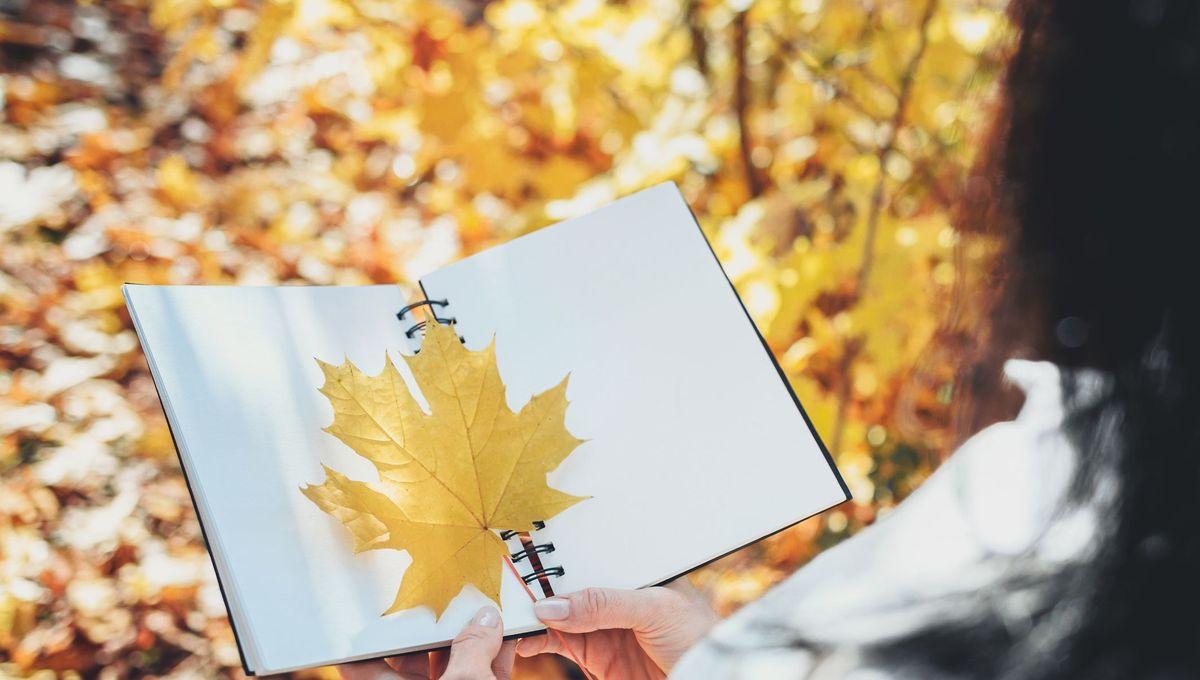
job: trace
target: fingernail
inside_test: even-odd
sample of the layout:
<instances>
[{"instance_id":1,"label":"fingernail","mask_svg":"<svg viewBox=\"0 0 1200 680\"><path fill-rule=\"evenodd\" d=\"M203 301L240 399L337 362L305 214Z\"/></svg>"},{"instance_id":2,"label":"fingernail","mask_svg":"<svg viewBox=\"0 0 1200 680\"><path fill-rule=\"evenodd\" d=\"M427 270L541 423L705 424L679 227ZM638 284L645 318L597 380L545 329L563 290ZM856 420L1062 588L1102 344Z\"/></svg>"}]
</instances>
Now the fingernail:
<instances>
[{"instance_id":1,"label":"fingernail","mask_svg":"<svg viewBox=\"0 0 1200 680\"><path fill-rule=\"evenodd\" d=\"M540 619L546 621L556 621L566 619L570 613L570 606L569 601L561 598L553 597L538 601L534 605L534 613Z\"/></svg>"},{"instance_id":2,"label":"fingernail","mask_svg":"<svg viewBox=\"0 0 1200 680\"><path fill-rule=\"evenodd\" d=\"M474 625L491 628L496 627L499 623L500 619L500 615L497 609L491 606L485 606L478 611L473 620Z\"/></svg>"}]
</instances>

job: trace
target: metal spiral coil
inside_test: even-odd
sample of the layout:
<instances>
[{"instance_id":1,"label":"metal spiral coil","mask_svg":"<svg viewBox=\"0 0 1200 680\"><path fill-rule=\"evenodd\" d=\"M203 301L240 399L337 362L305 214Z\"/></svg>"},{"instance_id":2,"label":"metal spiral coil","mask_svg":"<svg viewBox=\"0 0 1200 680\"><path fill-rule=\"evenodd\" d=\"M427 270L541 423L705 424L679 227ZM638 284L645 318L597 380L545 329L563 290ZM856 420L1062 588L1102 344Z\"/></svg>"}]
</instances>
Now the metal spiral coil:
<instances>
[{"instance_id":1,"label":"metal spiral coil","mask_svg":"<svg viewBox=\"0 0 1200 680\"><path fill-rule=\"evenodd\" d=\"M522 544L522 549L511 554L510 558L514 564L523 560L528 560L534 571L520 576L526 584L531 584L536 581L542 581L544 590L550 595L547 578L565 575L565 569L560 566L547 566L542 563L540 556L549 554L555 551L554 543L534 543L531 537L527 534L511 530L499 532L500 538L505 541L518 537ZM532 522L535 531L544 529L546 523L539 521Z\"/></svg>"},{"instance_id":2,"label":"metal spiral coil","mask_svg":"<svg viewBox=\"0 0 1200 680\"><path fill-rule=\"evenodd\" d=\"M531 584L534 582L546 577L560 577L565 575L565 570L560 566L554 566L543 568L522 576L522 580L527 584Z\"/></svg>"},{"instance_id":3,"label":"metal spiral coil","mask_svg":"<svg viewBox=\"0 0 1200 680\"><path fill-rule=\"evenodd\" d=\"M403 322L407 314L420 306L426 306L430 308L433 320L439 324L450 325L458 323L456 317L439 317L434 307L446 308L450 302L446 299L437 300L433 299L422 299L404 306L396 315L397 319ZM405 330L405 336L411 339L429 323L429 318L415 323ZM465 337L458 335L460 342L465 343ZM418 348L414 353L420 353Z\"/></svg>"}]
</instances>

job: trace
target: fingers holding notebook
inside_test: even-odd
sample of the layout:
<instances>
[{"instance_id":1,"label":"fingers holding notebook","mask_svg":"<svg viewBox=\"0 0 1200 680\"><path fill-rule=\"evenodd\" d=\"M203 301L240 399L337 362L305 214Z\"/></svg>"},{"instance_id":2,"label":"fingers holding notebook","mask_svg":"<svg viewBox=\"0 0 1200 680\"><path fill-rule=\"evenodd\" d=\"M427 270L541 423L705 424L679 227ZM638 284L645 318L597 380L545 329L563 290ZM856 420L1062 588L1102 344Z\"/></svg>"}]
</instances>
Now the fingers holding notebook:
<instances>
[{"instance_id":1,"label":"fingers holding notebook","mask_svg":"<svg viewBox=\"0 0 1200 680\"><path fill-rule=\"evenodd\" d=\"M444 652L418 653L388 658L383 661L370 661L341 665L339 670L344 680L510 680L515 656L515 642L504 642L500 612L493 607L487 606L480 610L455 638L448 655Z\"/></svg>"},{"instance_id":2,"label":"fingers holding notebook","mask_svg":"<svg viewBox=\"0 0 1200 680\"><path fill-rule=\"evenodd\" d=\"M591 588L539 601L534 608L535 614L549 627L568 635L555 634L525 639L519 646L520 656L532 656L543 653L555 653L580 659L586 666L612 669L614 665L625 667L618 677L657 677L670 671L678 659L718 621L717 616L686 579L680 579L666 586L635 590Z\"/></svg>"},{"instance_id":3,"label":"fingers holding notebook","mask_svg":"<svg viewBox=\"0 0 1200 680\"><path fill-rule=\"evenodd\" d=\"M453 641L445 673L440 677L444 680L509 680L515 655L515 642L504 643L500 612L492 606L483 607Z\"/></svg>"}]
</instances>

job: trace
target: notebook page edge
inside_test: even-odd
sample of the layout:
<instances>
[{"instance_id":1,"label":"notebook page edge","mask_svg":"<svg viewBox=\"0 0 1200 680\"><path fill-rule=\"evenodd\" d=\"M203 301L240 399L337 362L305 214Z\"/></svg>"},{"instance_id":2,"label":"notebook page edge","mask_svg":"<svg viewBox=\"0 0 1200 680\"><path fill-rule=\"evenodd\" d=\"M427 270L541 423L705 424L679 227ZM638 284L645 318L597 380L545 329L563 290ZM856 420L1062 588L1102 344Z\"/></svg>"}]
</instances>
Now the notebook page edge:
<instances>
[{"instance_id":1,"label":"notebook page edge","mask_svg":"<svg viewBox=\"0 0 1200 680\"><path fill-rule=\"evenodd\" d=\"M177 456L186 487L191 498L197 521L214 569L219 591L227 611L230 615L230 624L244 672L249 676L257 676L261 660L254 642L253 630L249 616L242 609L237 600L236 577L231 568L226 565L216 524L213 522L201 489L192 483L194 471L190 472L190 455L186 450L186 442L179 430L177 419L170 404L170 398L163 386L160 372L149 344L144 337L144 332L132 294L133 287L153 288L158 286L124 283L122 287L122 292L151 375ZM227 588L226 581L232 585Z\"/></svg>"},{"instance_id":2,"label":"notebook page edge","mask_svg":"<svg viewBox=\"0 0 1200 680\"><path fill-rule=\"evenodd\" d=\"M418 282L424 296L429 298L425 285L426 279L444 276L453 271L480 262L483 256L493 257L514 243L525 243L545 237L560 227L565 226L581 218L593 216L610 210L614 205L642 195L674 189L676 194L680 193L674 180L667 180L624 195L592 210L548 224L533 231L522 234L508 241L503 242L441 266L421 277Z\"/></svg>"},{"instance_id":3,"label":"notebook page edge","mask_svg":"<svg viewBox=\"0 0 1200 680\"><path fill-rule=\"evenodd\" d=\"M758 326L754 322L744 302L721 263L711 242L703 230L698 219L676 184L672 180L670 184L675 190L674 194L679 203L687 210L693 224L707 248L715 263L740 306L746 321L757 336L762 348L811 433L844 495L842 502L852 500L852 494L824 441L792 387L790 382ZM806 517L792 523L795 524L808 518ZM834 507L830 506L814 515Z\"/></svg>"}]
</instances>

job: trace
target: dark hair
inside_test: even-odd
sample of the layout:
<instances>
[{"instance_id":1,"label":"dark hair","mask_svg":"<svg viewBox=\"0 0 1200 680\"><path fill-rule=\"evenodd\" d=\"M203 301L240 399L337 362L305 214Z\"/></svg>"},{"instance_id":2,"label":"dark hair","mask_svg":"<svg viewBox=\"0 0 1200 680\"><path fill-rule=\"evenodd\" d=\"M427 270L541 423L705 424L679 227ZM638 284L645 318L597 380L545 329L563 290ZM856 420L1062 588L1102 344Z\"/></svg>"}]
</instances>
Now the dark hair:
<instances>
[{"instance_id":1,"label":"dark hair","mask_svg":"<svg viewBox=\"0 0 1200 680\"><path fill-rule=\"evenodd\" d=\"M1032 630L1013 634L988 612L985 592L973 614L893 645L888 658L959 676L1036 678L1155 678L1200 676L1200 304L1200 261L1194 248L1200 220L1200 2L1189 0L1017 0L1010 11L1022 33L1007 72L993 136L973 181L966 212L975 227L1000 234L1009 244L1002 266L1005 286L992 333L994 349L1052 360L1064 368L1064 394L1071 405L1083 369L1098 369L1111 381L1101 401L1072 411L1067 432L1081 457L1071 501L1083 504L1105 494L1096 546L1087 560L1044 577L1015 576L1000 588L1032 588L1040 597Z\"/></svg>"}]
</instances>

